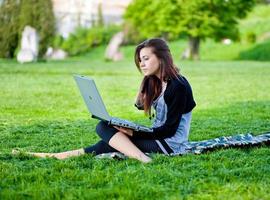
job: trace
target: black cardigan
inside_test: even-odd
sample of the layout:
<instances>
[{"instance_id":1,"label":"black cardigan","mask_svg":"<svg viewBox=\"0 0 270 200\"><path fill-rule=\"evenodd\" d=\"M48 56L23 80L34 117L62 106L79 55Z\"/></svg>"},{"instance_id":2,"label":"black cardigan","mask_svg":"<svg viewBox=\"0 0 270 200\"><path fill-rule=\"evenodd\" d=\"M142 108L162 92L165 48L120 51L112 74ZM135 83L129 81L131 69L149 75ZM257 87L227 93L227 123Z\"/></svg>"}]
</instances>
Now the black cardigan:
<instances>
[{"instance_id":1,"label":"black cardigan","mask_svg":"<svg viewBox=\"0 0 270 200\"><path fill-rule=\"evenodd\" d=\"M191 111L196 105L193 96L192 89L189 83L185 77L181 76L174 79L168 80L166 89L164 92L164 100L167 106L167 114L166 112L167 117L165 123L159 127L153 128L153 132L134 131L133 137L137 138L148 139L162 139L171 137L175 134L180 122L182 115Z\"/></svg>"}]
</instances>

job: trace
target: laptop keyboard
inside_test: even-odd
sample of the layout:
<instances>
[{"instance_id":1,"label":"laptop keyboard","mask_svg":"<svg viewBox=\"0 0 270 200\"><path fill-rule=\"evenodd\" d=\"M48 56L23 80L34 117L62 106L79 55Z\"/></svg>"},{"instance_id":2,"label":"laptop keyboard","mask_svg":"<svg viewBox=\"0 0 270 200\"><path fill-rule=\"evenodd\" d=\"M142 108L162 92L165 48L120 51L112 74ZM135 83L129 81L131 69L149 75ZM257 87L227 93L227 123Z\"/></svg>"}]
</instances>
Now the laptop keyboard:
<instances>
[{"instance_id":1,"label":"laptop keyboard","mask_svg":"<svg viewBox=\"0 0 270 200\"><path fill-rule=\"evenodd\" d=\"M127 127L128 126L129 127L136 128L137 125L134 123L127 120L116 118L112 118L111 121L111 123L118 124L118 125Z\"/></svg>"},{"instance_id":2,"label":"laptop keyboard","mask_svg":"<svg viewBox=\"0 0 270 200\"><path fill-rule=\"evenodd\" d=\"M117 125L128 128L138 131L152 132L153 130L151 128L141 125L136 124L133 122L127 120L116 118L112 118L110 123L113 125L114 125L118 126Z\"/></svg>"}]
</instances>

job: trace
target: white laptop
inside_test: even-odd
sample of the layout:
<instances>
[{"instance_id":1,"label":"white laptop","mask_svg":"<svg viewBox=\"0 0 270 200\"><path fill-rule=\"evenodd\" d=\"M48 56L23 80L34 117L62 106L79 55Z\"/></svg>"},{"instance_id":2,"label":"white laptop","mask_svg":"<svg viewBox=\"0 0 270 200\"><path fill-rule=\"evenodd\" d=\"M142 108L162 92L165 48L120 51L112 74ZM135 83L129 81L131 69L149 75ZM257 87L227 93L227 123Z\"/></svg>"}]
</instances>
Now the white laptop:
<instances>
[{"instance_id":1,"label":"white laptop","mask_svg":"<svg viewBox=\"0 0 270 200\"><path fill-rule=\"evenodd\" d=\"M74 75L74 78L79 88L81 94L88 109L92 116L92 118L95 118L106 122L111 125L128 128L137 131L153 132L153 129L148 127L131 122L127 120L111 117L108 113L100 95L93 79L80 75Z\"/></svg>"}]
</instances>

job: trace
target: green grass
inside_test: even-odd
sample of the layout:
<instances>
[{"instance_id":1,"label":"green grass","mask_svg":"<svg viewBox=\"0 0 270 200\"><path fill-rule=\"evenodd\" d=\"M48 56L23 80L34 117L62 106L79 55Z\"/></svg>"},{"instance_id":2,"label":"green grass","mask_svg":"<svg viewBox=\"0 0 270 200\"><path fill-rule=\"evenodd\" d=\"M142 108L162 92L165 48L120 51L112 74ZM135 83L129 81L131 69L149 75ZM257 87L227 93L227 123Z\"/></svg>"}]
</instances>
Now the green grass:
<instances>
[{"instance_id":1,"label":"green grass","mask_svg":"<svg viewBox=\"0 0 270 200\"><path fill-rule=\"evenodd\" d=\"M150 123L144 115L133 107L134 99L142 77L137 71L132 61L133 46L123 48L126 58L122 61L115 63L103 61L102 57L104 48L102 47L82 57L76 57L61 61L55 61L21 65L13 61L0 60L0 195L0 199L111 199L269 199L270 171L270 150L268 146L240 149L224 149L201 155L190 155L179 157L168 157L161 155L155 155L153 163L145 165L131 159L120 161L103 159L99 160L90 155L70 159L63 161L52 159L38 159L23 155L13 156L10 153L13 148L20 148L26 151L34 151L57 152L84 147L99 141L94 131L97 120L91 119L81 97L71 74L82 74L94 77L110 113L115 116L122 117L144 124ZM250 132L258 134L270 129L270 67L269 62L235 61L221 61L179 62L175 48L178 43L172 43L173 54L182 73L191 81L197 106L193 113L192 126L189 140L196 141L226 135L231 135Z\"/></svg>"}]
</instances>

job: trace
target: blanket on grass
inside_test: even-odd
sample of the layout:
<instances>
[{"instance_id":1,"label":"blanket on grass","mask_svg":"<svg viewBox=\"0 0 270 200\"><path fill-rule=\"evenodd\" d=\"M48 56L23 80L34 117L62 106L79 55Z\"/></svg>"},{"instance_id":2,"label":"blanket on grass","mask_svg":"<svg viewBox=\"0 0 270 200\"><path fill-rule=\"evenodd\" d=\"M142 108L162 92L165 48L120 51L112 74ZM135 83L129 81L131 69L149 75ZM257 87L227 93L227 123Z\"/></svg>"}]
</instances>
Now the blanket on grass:
<instances>
[{"instance_id":1,"label":"blanket on grass","mask_svg":"<svg viewBox=\"0 0 270 200\"><path fill-rule=\"evenodd\" d=\"M169 154L169 156L179 156L187 154L199 154L211 151L222 148L241 148L255 146L265 145L269 145L270 143L270 132L267 132L262 134L254 136L252 133L244 134L240 134L232 136L224 136L212 139L199 141L195 142L188 142L187 141L185 150L182 152ZM126 156L122 154L117 152L112 152L114 153L106 153L95 156L98 158L107 158L120 159L124 159L127 157Z\"/></svg>"}]
</instances>

